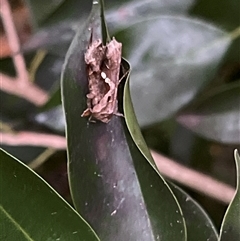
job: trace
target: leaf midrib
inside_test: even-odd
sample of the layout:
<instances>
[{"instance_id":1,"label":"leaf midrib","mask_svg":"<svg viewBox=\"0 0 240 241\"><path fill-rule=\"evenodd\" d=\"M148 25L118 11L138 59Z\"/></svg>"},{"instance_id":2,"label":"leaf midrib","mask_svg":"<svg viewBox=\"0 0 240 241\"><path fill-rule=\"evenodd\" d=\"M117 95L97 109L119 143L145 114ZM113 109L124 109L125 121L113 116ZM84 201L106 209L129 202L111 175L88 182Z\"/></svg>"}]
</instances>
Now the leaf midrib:
<instances>
[{"instance_id":1,"label":"leaf midrib","mask_svg":"<svg viewBox=\"0 0 240 241\"><path fill-rule=\"evenodd\" d=\"M11 222L12 223L13 223L17 230L18 230L25 236L27 240L32 241L33 241L35 240L31 238L28 234L17 222L6 210L1 204L0 206L0 212L2 212Z\"/></svg>"}]
</instances>

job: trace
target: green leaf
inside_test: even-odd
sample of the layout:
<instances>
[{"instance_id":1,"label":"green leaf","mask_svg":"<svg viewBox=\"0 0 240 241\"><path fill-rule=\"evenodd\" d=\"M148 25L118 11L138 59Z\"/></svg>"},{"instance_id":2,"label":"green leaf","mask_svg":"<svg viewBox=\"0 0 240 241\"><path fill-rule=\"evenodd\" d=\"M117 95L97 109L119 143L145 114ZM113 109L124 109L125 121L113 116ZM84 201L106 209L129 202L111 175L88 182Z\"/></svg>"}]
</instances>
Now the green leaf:
<instances>
[{"instance_id":1,"label":"green leaf","mask_svg":"<svg viewBox=\"0 0 240 241\"><path fill-rule=\"evenodd\" d=\"M237 30L239 33L240 19L240 13L239 0L213 0L210 2L207 0L197 0L189 13L193 15L215 24L229 31ZM234 41L228 52L224 58L225 62L240 62L239 48L240 50L240 40L238 37L238 41Z\"/></svg>"},{"instance_id":2,"label":"green leaf","mask_svg":"<svg viewBox=\"0 0 240 241\"><path fill-rule=\"evenodd\" d=\"M35 69L33 68L34 69L31 74L34 82L42 88L48 91L55 87L55 84L59 86L59 82L61 73L62 66L64 61L64 57L55 56L51 54L47 54L44 58Z\"/></svg>"},{"instance_id":3,"label":"green leaf","mask_svg":"<svg viewBox=\"0 0 240 241\"><path fill-rule=\"evenodd\" d=\"M211 0L211 3L207 0L197 0L194 5L190 13L198 17L200 17L208 21L214 22L216 25L221 26L229 30L231 30L239 26L240 22L240 15L239 0Z\"/></svg>"},{"instance_id":4,"label":"green leaf","mask_svg":"<svg viewBox=\"0 0 240 241\"><path fill-rule=\"evenodd\" d=\"M0 240L19 240L17 241L27 240L90 240L88 241L98 240L94 232L72 207L57 194L45 181L29 168L27 166L0 149L0 172L1 170L0 181Z\"/></svg>"},{"instance_id":5,"label":"green leaf","mask_svg":"<svg viewBox=\"0 0 240 241\"><path fill-rule=\"evenodd\" d=\"M218 239L218 235L216 229L214 225L209 217L200 205L186 193L178 187L172 184L170 185L182 209L184 217L186 222L187 230L187 236L188 240L207 241L217 241Z\"/></svg>"},{"instance_id":6,"label":"green leaf","mask_svg":"<svg viewBox=\"0 0 240 241\"><path fill-rule=\"evenodd\" d=\"M225 215L223 219L221 228L219 241L224 241L239 240L240 234L240 224L239 220L240 214L240 158L237 150L236 149L234 153L236 164L237 179L236 192L233 198L226 211Z\"/></svg>"},{"instance_id":7,"label":"green leaf","mask_svg":"<svg viewBox=\"0 0 240 241\"><path fill-rule=\"evenodd\" d=\"M46 104L43 104L45 105L41 107L41 109L42 111L51 110L49 109L61 106L61 97L60 82L55 86L55 87L51 94L51 95ZM63 118L63 112L61 118ZM64 130L64 125L63 128Z\"/></svg>"},{"instance_id":8,"label":"green leaf","mask_svg":"<svg viewBox=\"0 0 240 241\"><path fill-rule=\"evenodd\" d=\"M114 7L106 11L106 20L108 23L112 32L115 32L120 29L136 22L143 18L157 15L161 14L176 13L181 13L185 12L192 6L192 2L188 0L182 0L181 2L174 0L164 2L160 1L152 0L145 1L147 0L136 1L134 0L125 2L115 0L115 2ZM57 21L57 23L53 25L42 28L37 32L22 46L22 50L26 52L35 50L39 48L43 48L55 53L59 55L65 55L71 41L74 36L76 31L79 24L79 18L78 20L67 17L63 14L65 21ZM81 5L80 11L83 13L78 15L83 15L87 10L86 6L82 7ZM114 1L112 0L107 2L112 5ZM74 6L74 3L70 3L68 4ZM74 9L79 9L76 5ZM40 2L34 4L42 4ZM66 9L66 6L63 7Z\"/></svg>"},{"instance_id":9,"label":"green leaf","mask_svg":"<svg viewBox=\"0 0 240 241\"><path fill-rule=\"evenodd\" d=\"M148 17L158 16L167 14L171 15L179 14L183 14L187 12L193 4L193 1L185 0L178 1L174 0L163 1L151 0L146 1L146 0L133 0L126 3L111 9L106 12L106 18L110 28L114 32L122 28L125 28L132 24L140 21Z\"/></svg>"},{"instance_id":10,"label":"green leaf","mask_svg":"<svg viewBox=\"0 0 240 241\"><path fill-rule=\"evenodd\" d=\"M66 0L43 0L39 1L31 0L26 0L29 7L31 11L33 20L36 25L38 25L40 24L50 16L54 13L53 12Z\"/></svg>"},{"instance_id":11,"label":"green leaf","mask_svg":"<svg viewBox=\"0 0 240 241\"><path fill-rule=\"evenodd\" d=\"M240 81L236 81L236 82L215 88L211 91L207 93L201 98L181 112L178 117L178 122L190 129L198 134L210 139L220 142L227 143L240 143L240 136L239 121L240 111L239 107L240 99Z\"/></svg>"},{"instance_id":12,"label":"green leaf","mask_svg":"<svg viewBox=\"0 0 240 241\"><path fill-rule=\"evenodd\" d=\"M177 199L183 213L184 218L186 222L187 232L187 236L188 240L194 240L197 236L198 241L203 241L207 240L212 241L217 241L217 232L212 222L208 216L200 206L187 194L179 188L173 184L169 183L170 187L174 194ZM124 110L126 122L130 133L133 139L137 145L142 154L146 157L151 164L155 167L155 164L151 156L139 129L136 125L136 117L135 117L131 101L129 89L129 82L127 82L125 87L124 94Z\"/></svg>"},{"instance_id":13,"label":"green leaf","mask_svg":"<svg viewBox=\"0 0 240 241\"><path fill-rule=\"evenodd\" d=\"M73 199L76 208L79 212L94 228L101 239L106 241L119 240L186 240L186 230L180 207L168 186L141 153L130 135L125 123L125 118L118 116L113 116L110 122L106 124L98 121L95 123L89 122L87 118L81 118L81 115L86 108L86 95L88 91L88 83L84 56L90 37L89 27L93 29L93 39L102 39L101 28L100 5L95 3L91 14L84 28L80 30L74 39L68 52L62 75L62 97L66 120L66 128L68 148L68 161L70 186ZM119 101L119 109L122 110L122 96ZM129 70L129 65L123 60L124 67ZM121 90L123 86L120 86L120 97L122 95ZM131 105L131 101L124 105Z\"/></svg>"},{"instance_id":14,"label":"green leaf","mask_svg":"<svg viewBox=\"0 0 240 241\"><path fill-rule=\"evenodd\" d=\"M193 240L197 237L199 241L203 241L207 240L212 241L217 241L217 232L211 220L200 206L187 194L173 184L169 183L170 187L178 201L178 202L181 207L185 221L186 221L187 233L188 240ZM144 141L138 126L136 124L136 117L135 117L131 101L129 89L129 82L127 82L125 87L124 94L124 110L126 122L130 133L134 141L137 145L142 154L144 155L152 166L155 167L155 164Z\"/></svg>"},{"instance_id":15,"label":"green leaf","mask_svg":"<svg viewBox=\"0 0 240 241\"><path fill-rule=\"evenodd\" d=\"M30 10L32 14L32 19L35 25L35 27L48 26L62 21L68 19L72 19L88 13L90 9L90 1L72 0L49 0L51 1L44 0L40 1L30 0L26 0L29 6Z\"/></svg>"},{"instance_id":16,"label":"green leaf","mask_svg":"<svg viewBox=\"0 0 240 241\"><path fill-rule=\"evenodd\" d=\"M208 81L212 79L221 60L231 42L231 37L221 30L213 26L203 22L188 18L167 16L163 16L151 19L146 19L125 29L117 34L116 38L123 42L124 48L124 56L128 58L133 67L131 82L131 94L137 118L141 126L149 125L164 119L171 115L194 98L196 94Z\"/></svg>"},{"instance_id":17,"label":"green leaf","mask_svg":"<svg viewBox=\"0 0 240 241\"><path fill-rule=\"evenodd\" d=\"M67 21L62 21L57 23L40 29L25 42L22 47L22 51L26 53L34 51L38 49L44 49L49 51L49 52L61 57L64 57L68 49L72 39L74 36L76 32L77 22L72 20L65 20Z\"/></svg>"},{"instance_id":18,"label":"green leaf","mask_svg":"<svg viewBox=\"0 0 240 241\"><path fill-rule=\"evenodd\" d=\"M35 159L40 155L46 150L46 148L38 146L23 146L7 145L3 145L1 142L0 148L2 148L5 152L9 153L17 159L22 160L20 161L26 164L30 163L31 161Z\"/></svg>"}]
</instances>

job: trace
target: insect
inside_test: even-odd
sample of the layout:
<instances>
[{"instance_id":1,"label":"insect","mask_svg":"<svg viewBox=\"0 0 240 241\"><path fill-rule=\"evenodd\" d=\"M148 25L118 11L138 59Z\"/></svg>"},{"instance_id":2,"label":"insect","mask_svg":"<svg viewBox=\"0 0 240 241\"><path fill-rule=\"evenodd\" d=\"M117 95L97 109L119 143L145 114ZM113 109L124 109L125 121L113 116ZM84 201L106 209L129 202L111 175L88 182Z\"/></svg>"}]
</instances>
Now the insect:
<instances>
[{"instance_id":1,"label":"insect","mask_svg":"<svg viewBox=\"0 0 240 241\"><path fill-rule=\"evenodd\" d=\"M104 46L101 40L99 39L90 43L84 57L87 68L88 80L89 93L87 95L87 109L82 113L82 117L90 116L89 120L95 119L105 123L108 123L113 115L118 115L118 110L117 97L118 87L120 82L119 77L121 61L121 57L122 43L117 42L114 37L111 41Z\"/></svg>"}]
</instances>

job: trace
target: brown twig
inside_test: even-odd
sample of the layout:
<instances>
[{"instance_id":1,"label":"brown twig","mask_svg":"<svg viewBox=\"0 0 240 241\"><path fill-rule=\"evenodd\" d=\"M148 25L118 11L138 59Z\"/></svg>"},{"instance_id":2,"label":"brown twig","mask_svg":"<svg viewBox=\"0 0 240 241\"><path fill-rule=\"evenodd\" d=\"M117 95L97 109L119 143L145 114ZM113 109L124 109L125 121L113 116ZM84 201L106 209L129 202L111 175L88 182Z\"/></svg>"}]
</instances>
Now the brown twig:
<instances>
[{"instance_id":1,"label":"brown twig","mask_svg":"<svg viewBox=\"0 0 240 241\"><path fill-rule=\"evenodd\" d=\"M26 70L25 61L21 53L20 52L20 45L16 29L13 20L10 6L7 0L1 0L1 14L2 20L7 38L9 42L9 45L11 49L13 56L12 56L14 64L16 69L17 75L21 82L24 82L28 81L28 74Z\"/></svg>"},{"instance_id":2,"label":"brown twig","mask_svg":"<svg viewBox=\"0 0 240 241\"><path fill-rule=\"evenodd\" d=\"M228 204L231 200L234 194L234 189L230 186L226 184L216 180L208 176L186 167L176 162L153 151L151 151L153 157L161 174L166 177L186 186L194 190L204 194L221 202ZM66 139L61 136L49 134L43 134L32 132L19 132L15 134L11 133L0 133L0 143L8 145L18 145L41 146L50 148L61 149L66 149Z\"/></svg>"},{"instance_id":3,"label":"brown twig","mask_svg":"<svg viewBox=\"0 0 240 241\"><path fill-rule=\"evenodd\" d=\"M15 78L12 78L8 76L1 73L0 74L0 89L10 94L13 94L23 98L36 105L36 106L40 106L44 104L48 99L48 94L44 91L29 81L23 83L22 81Z\"/></svg>"},{"instance_id":4,"label":"brown twig","mask_svg":"<svg viewBox=\"0 0 240 241\"><path fill-rule=\"evenodd\" d=\"M166 177L186 186L194 190L204 194L212 198L220 201L224 203L229 203L233 197L235 190L231 186L216 180L206 175L186 167L166 157L161 155L154 151L151 151L154 160L161 174Z\"/></svg>"},{"instance_id":5,"label":"brown twig","mask_svg":"<svg viewBox=\"0 0 240 241\"><path fill-rule=\"evenodd\" d=\"M4 91L8 92L8 93L17 95L28 100L36 105L43 105L48 99L48 95L46 92L30 82L23 55L20 51L20 45L15 26L13 20L10 6L7 0L0 0L0 11L4 28L12 53L12 57L16 71L17 75L16 79L0 73L0 88Z\"/></svg>"},{"instance_id":6,"label":"brown twig","mask_svg":"<svg viewBox=\"0 0 240 241\"><path fill-rule=\"evenodd\" d=\"M33 169L36 169L42 165L45 161L47 161L49 157L53 155L56 151L56 149L51 148L47 148L46 150L42 152L39 156L28 164L29 167Z\"/></svg>"},{"instance_id":7,"label":"brown twig","mask_svg":"<svg viewBox=\"0 0 240 241\"><path fill-rule=\"evenodd\" d=\"M8 133L0 132L0 143L2 144L14 146L36 146L49 147L57 149L66 149L66 141L65 137L49 134L45 134L33 132L31 132L25 131L27 132L22 131L15 134L13 133Z\"/></svg>"},{"instance_id":8,"label":"brown twig","mask_svg":"<svg viewBox=\"0 0 240 241\"><path fill-rule=\"evenodd\" d=\"M25 83L24 83L20 80L17 78L13 78L4 74L0 73L0 89L3 91L7 92L7 93L15 95L27 100L37 106L41 106L46 103L49 97L47 92L46 92L37 86L33 83L29 81Z\"/></svg>"}]
</instances>

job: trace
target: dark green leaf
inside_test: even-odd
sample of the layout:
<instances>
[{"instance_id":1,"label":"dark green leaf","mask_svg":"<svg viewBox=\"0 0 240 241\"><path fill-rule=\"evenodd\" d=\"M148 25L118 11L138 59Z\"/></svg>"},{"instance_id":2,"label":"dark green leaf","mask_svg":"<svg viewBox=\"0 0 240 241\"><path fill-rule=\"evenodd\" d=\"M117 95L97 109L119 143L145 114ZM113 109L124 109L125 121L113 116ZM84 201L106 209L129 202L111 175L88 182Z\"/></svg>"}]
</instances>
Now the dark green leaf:
<instances>
[{"instance_id":1,"label":"dark green leaf","mask_svg":"<svg viewBox=\"0 0 240 241\"><path fill-rule=\"evenodd\" d=\"M33 23L34 22L36 27L47 26L58 23L64 20L69 19L73 19L82 15L84 15L88 13L90 9L90 5L91 3L90 1L76 0L49 0L51 1L44 0L40 1L30 0L26 0L28 4L32 14Z\"/></svg>"},{"instance_id":2,"label":"dark green leaf","mask_svg":"<svg viewBox=\"0 0 240 241\"><path fill-rule=\"evenodd\" d=\"M36 70L34 81L35 83L43 89L47 90L48 91L56 85L60 86L59 82L61 74L62 64L63 66L64 59L63 57L55 56L51 54L47 54L40 64L39 65Z\"/></svg>"},{"instance_id":3,"label":"dark green leaf","mask_svg":"<svg viewBox=\"0 0 240 241\"><path fill-rule=\"evenodd\" d=\"M26 52L30 52L39 49L46 49L50 52L55 54L59 56L65 56L65 55L70 44L72 39L76 32L77 22L76 20L71 20L73 21L68 20L68 21L61 22L44 28L42 28L33 35L27 42L23 44L22 49L22 51Z\"/></svg>"},{"instance_id":4,"label":"dark green leaf","mask_svg":"<svg viewBox=\"0 0 240 241\"><path fill-rule=\"evenodd\" d=\"M231 30L239 26L240 22L240 9L239 0L211 0L210 2L207 0L197 0L194 5L191 11L189 12L194 15L202 18L208 21L214 22L216 25L224 27L229 30Z\"/></svg>"},{"instance_id":5,"label":"dark green leaf","mask_svg":"<svg viewBox=\"0 0 240 241\"><path fill-rule=\"evenodd\" d=\"M133 71L131 79L131 90L133 102L137 117L142 126L151 124L162 120L175 112L193 98L201 87L214 77L216 69L228 47L231 41L230 36L226 35L223 31L208 24L188 18L165 16L139 22L120 32L115 36L123 42L125 55L133 66Z\"/></svg>"},{"instance_id":6,"label":"dark green leaf","mask_svg":"<svg viewBox=\"0 0 240 241\"><path fill-rule=\"evenodd\" d=\"M42 147L30 146L13 146L2 145L1 143L0 148L1 148L5 151L9 153L16 158L20 160L24 163L27 164L31 162L31 161L35 159L45 151L46 149Z\"/></svg>"},{"instance_id":7,"label":"dark green leaf","mask_svg":"<svg viewBox=\"0 0 240 241\"><path fill-rule=\"evenodd\" d=\"M178 115L178 120L181 124L199 134L207 138L217 141L225 143L240 143L240 131L239 127L240 105L240 82L238 81L214 89L209 93L208 93L191 106L187 108Z\"/></svg>"},{"instance_id":8,"label":"dark green leaf","mask_svg":"<svg viewBox=\"0 0 240 241\"><path fill-rule=\"evenodd\" d=\"M29 6L32 13L32 17L35 24L38 25L40 24L50 16L54 13L53 12L66 0L43 0L39 1L31 0L26 0Z\"/></svg>"},{"instance_id":9,"label":"dark green leaf","mask_svg":"<svg viewBox=\"0 0 240 241\"><path fill-rule=\"evenodd\" d=\"M27 240L90 240L88 241L98 240L93 231L71 206L62 199L46 182L29 168L11 156L1 149L0 150L0 231L0 240L19 240L17 241Z\"/></svg>"},{"instance_id":10,"label":"dark green leaf","mask_svg":"<svg viewBox=\"0 0 240 241\"><path fill-rule=\"evenodd\" d=\"M26 100L15 95L12 95L2 91L0 91L1 99L0 107L0 111L1 119L3 118L4 119L18 120L22 119L21 120L29 114L35 111L36 111L36 107L31 103Z\"/></svg>"},{"instance_id":11,"label":"dark green leaf","mask_svg":"<svg viewBox=\"0 0 240 241\"><path fill-rule=\"evenodd\" d=\"M240 48L240 37L239 39L240 33L240 27L237 29L238 33L238 39L235 40L230 47L224 59L226 61L224 62L229 62L231 63L236 62L237 64L240 60L240 56L238 51Z\"/></svg>"},{"instance_id":12,"label":"dark green leaf","mask_svg":"<svg viewBox=\"0 0 240 241\"><path fill-rule=\"evenodd\" d=\"M199 204L186 193L178 187L174 185L170 185L182 209L184 217L186 222L187 230L187 236L188 240L206 241L217 241L218 239L218 235L216 229L213 224L210 218L209 217Z\"/></svg>"},{"instance_id":13,"label":"dark green leaf","mask_svg":"<svg viewBox=\"0 0 240 241\"><path fill-rule=\"evenodd\" d=\"M141 153L129 133L123 117L113 116L110 122L106 124L99 121L95 123L89 122L87 118L81 118L81 114L86 108L86 95L88 91L88 84L84 54L88 45L90 34L89 28L93 27L93 39L102 38L101 29L100 6L95 4L84 29L80 29L71 46L67 55L62 77L62 97L65 110L68 150L70 186L74 202L77 209L95 229L102 240L145 240L186 240L185 233L185 224L178 203L167 185ZM129 111L132 105L130 101L124 105L130 105ZM148 151L146 147L141 147L141 149ZM130 68L127 63L126 69ZM136 128L138 124L134 121Z\"/></svg>"},{"instance_id":14,"label":"dark green leaf","mask_svg":"<svg viewBox=\"0 0 240 241\"><path fill-rule=\"evenodd\" d=\"M61 82L57 83L54 90L53 90L51 95L49 99L46 104L42 107L41 108L42 111L45 111L50 109L53 108L61 106L61 96L60 83ZM62 116L60 117L59 115L59 118L64 118L63 113L62 111ZM62 128L63 131L64 127L64 125Z\"/></svg>"},{"instance_id":15,"label":"dark green leaf","mask_svg":"<svg viewBox=\"0 0 240 241\"><path fill-rule=\"evenodd\" d=\"M235 151L236 170L237 172L237 183L235 196L229 205L224 217L221 228L219 241L228 241L239 240L240 234L240 224L239 220L240 214L240 158L238 153L236 149Z\"/></svg>"},{"instance_id":16,"label":"dark green leaf","mask_svg":"<svg viewBox=\"0 0 240 241\"><path fill-rule=\"evenodd\" d=\"M240 9L239 0L213 0L210 2L207 0L197 0L189 13L193 15L215 24L227 30L232 31L238 31L238 36L240 30L239 25L240 27ZM237 41L234 41L224 59L229 62L240 62L239 48L240 50L240 40L238 37Z\"/></svg>"},{"instance_id":17,"label":"dark green leaf","mask_svg":"<svg viewBox=\"0 0 240 241\"><path fill-rule=\"evenodd\" d=\"M184 192L179 188L172 184L169 184L181 207L183 214L184 218L186 221L187 230L187 234L188 240L193 240L197 237L199 241L203 241L207 240L216 241L217 239L217 233L215 228L211 220L203 210L189 195ZM136 119L134 115L129 92L129 88L128 84L125 88L124 101L124 105L125 117L128 128L135 142L142 153L149 161L154 167L155 165L140 132L138 127L136 125Z\"/></svg>"}]
</instances>

